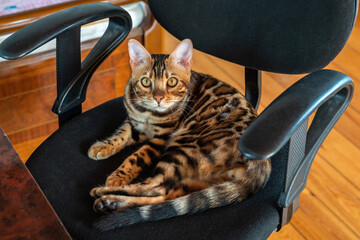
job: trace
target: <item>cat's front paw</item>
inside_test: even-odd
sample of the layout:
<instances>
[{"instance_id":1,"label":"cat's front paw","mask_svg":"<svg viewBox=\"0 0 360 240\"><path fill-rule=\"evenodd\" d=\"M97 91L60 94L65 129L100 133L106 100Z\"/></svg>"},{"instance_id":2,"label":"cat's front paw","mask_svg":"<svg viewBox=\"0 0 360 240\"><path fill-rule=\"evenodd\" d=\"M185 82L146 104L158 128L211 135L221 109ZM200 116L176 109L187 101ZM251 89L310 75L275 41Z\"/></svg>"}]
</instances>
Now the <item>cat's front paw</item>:
<instances>
[{"instance_id":1,"label":"cat's front paw","mask_svg":"<svg viewBox=\"0 0 360 240\"><path fill-rule=\"evenodd\" d=\"M114 153L114 152L110 145L107 144L103 142L96 142L96 143L92 145L88 151L88 157L94 160L100 160L105 159L113 155Z\"/></svg>"},{"instance_id":2,"label":"cat's front paw","mask_svg":"<svg viewBox=\"0 0 360 240\"><path fill-rule=\"evenodd\" d=\"M98 198L104 195L102 189L104 189L104 187L97 187L93 188L90 192L90 196L92 196L94 198Z\"/></svg>"},{"instance_id":3,"label":"cat's front paw","mask_svg":"<svg viewBox=\"0 0 360 240\"><path fill-rule=\"evenodd\" d=\"M122 186L130 184L130 180L124 176L120 177L115 175L110 175L106 180L106 184L104 184L108 187L113 187Z\"/></svg>"},{"instance_id":4,"label":"cat's front paw","mask_svg":"<svg viewBox=\"0 0 360 240\"><path fill-rule=\"evenodd\" d=\"M118 187L113 188L115 187L101 186L103 187L97 187L93 188L90 192L90 196L94 197L95 198L99 198L105 195L111 194L120 195L122 193L127 194L126 191L123 191L124 186Z\"/></svg>"}]
</instances>

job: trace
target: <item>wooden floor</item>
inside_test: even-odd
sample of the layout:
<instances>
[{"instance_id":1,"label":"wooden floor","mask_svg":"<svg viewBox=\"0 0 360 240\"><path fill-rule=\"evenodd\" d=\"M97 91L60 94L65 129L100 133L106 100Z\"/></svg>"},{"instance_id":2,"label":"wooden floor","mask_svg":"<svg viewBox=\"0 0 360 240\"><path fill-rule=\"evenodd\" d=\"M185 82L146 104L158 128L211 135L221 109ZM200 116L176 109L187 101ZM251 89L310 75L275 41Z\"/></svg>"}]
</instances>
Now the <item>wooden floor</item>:
<instances>
[{"instance_id":1,"label":"wooden floor","mask_svg":"<svg viewBox=\"0 0 360 240\"><path fill-rule=\"evenodd\" d=\"M345 48L341 53L327 68L341 71L353 79L356 87L355 96L350 106L322 145L314 161L306 188L300 196L300 205L291 222L279 232L271 235L270 239L360 239L360 92L360 25L358 24L355 28ZM194 58L194 70L210 74L234 86L243 91L244 87L243 79L244 71L243 67L241 67L195 51ZM260 112L283 91L303 76L297 76L263 73L263 88ZM46 137L41 137L14 146L24 160ZM165 32L164 36L165 42L164 48L165 52L171 51L178 41Z\"/></svg>"}]
</instances>

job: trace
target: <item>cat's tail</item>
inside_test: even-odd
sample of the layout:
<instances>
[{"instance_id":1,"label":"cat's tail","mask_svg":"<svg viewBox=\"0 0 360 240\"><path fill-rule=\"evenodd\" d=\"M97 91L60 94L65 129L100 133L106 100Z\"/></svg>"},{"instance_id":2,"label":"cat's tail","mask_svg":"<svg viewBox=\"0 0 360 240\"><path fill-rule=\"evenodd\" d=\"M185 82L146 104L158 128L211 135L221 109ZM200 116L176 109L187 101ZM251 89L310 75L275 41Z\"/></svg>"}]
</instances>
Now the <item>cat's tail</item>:
<instances>
[{"instance_id":1,"label":"cat's tail","mask_svg":"<svg viewBox=\"0 0 360 240\"><path fill-rule=\"evenodd\" d=\"M241 184L233 182L225 182L218 185L215 185L205 189L185 195L163 203L152 205L147 205L135 208L128 208L121 211L109 214L100 219L95 225L95 227L102 231L106 231L120 227L147 221L155 221L182 215L200 212L210 208L215 208L230 204L237 201L241 201L248 197L249 193L249 186L243 182Z\"/></svg>"}]
</instances>

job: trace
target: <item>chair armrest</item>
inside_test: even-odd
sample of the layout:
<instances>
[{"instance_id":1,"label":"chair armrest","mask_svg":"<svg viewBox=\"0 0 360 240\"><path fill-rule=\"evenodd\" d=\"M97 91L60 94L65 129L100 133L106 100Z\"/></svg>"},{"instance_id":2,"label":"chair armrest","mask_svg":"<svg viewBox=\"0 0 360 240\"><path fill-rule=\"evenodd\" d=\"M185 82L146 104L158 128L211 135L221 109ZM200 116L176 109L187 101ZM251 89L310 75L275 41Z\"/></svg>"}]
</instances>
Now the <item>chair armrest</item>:
<instances>
[{"instance_id":1,"label":"chair armrest","mask_svg":"<svg viewBox=\"0 0 360 240\"><path fill-rule=\"evenodd\" d=\"M300 126L313 112L330 99L333 99L325 105L330 108L331 104L336 104L336 100L340 101L336 106L332 106L332 109L327 109L327 115L335 116L331 123L332 127L341 115L348 105L353 95L354 87L352 80L347 76L341 73L331 70L321 70L312 73L303 78L289 88L270 104L249 127L240 139L239 144L239 148L243 155L250 159L263 159L271 157L280 150ZM325 122L316 122L316 127L320 126L324 127ZM312 126L308 133L316 131L315 126Z\"/></svg>"},{"instance_id":2,"label":"chair armrest","mask_svg":"<svg viewBox=\"0 0 360 240\"><path fill-rule=\"evenodd\" d=\"M130 31L132 26L132 22L130 16L125 10L118 6L108 3L101 2L97 3L91 3L77 6L52 14L33 23L14 33L0 44L0 57L7 59L16 59L24 56L56 37L57 83L57 96L52 111L59 115L59 123L61 124L77 114L81 113L81 104L85 101L87 86L94 72L98 67L115 48L126 38ZM105 32L85 59L81 63L80 31L80 27L85 24L107 18L109 18L109 24Z\"/></svg>"},{"instance_id":3,"label":"chair armrest","mask_svg":"<svg viewBox=\"0 0 360 240\"><path fill-rule=\"evenodd\" d=\"M115 5L108 3L90 3L63 10L43 18L25 27L16 32L6 39L1 43L0 52L1 57L9 60L21 58L36 49L70 29L92 22L106 18L113 18L112 20L116 19L116 21L123 21L127 24L121 24L124 29L131 27L131 22L130 17L125 10L122 9Z\"/></svg>"}]
</instances>

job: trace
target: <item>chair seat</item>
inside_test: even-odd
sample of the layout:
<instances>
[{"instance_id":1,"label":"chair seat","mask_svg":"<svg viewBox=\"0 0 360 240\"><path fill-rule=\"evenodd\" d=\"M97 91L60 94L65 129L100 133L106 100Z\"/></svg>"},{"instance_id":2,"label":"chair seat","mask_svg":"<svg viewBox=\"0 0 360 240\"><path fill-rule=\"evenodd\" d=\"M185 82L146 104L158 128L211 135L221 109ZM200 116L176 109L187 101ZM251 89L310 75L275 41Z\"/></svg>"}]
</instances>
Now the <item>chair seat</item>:
<instances>
[{"instance_id":1,"label":"chair seat","mask_svg":"<svg viewBox=\"0 0 360 240\"><path fill-rule=\"evenodd\" d=\"M117 168L125 158L131 154L138 146L129 147L108 159L101 161L95 161L87 158L87 150L95 140L100 140L110 135L126 119L126 111L123 104L122 98L117 98L88 111L67 122L44 142L32 155L26 164L29 169L72 237L77 239L194 239L266 239L277 226L280 220L278 207L276 205L284 176L286 158L278 154L272 160L273 169L269 181L263 189L253 196L242 202L192 215L182 216L155 222L137 224L102 233L92 227L92 224L101 216L93 211L92 206L94 200L89 194L91 189L104 183L107 175Z\"/></svg>"}]
</instances>

